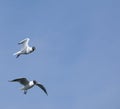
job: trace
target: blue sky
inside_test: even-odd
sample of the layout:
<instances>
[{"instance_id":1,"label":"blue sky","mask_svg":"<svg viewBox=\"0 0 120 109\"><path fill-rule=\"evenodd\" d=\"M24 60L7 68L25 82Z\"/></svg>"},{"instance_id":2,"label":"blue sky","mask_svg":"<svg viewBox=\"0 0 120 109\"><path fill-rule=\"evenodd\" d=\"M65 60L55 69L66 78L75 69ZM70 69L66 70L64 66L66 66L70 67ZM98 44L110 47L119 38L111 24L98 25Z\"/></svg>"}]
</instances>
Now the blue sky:
<instances>
[{"instance_id":1,"label":"blue sky","mask_svg":"<svg viewBox=\"0 0 120 109\"><path fill-rule=\"evenodd\" d=\"M37 0L0 0L0 34L1 38L0 43L0 54L1 70L0 68L1 75L0 80L1 78L0 87L1 85L0 95L1 103L0 108L3 109L45 109L120 109L120 77L120 35L120 30L119 32L120 24L120 0L59 0L61 1L53 0L43 0L45 1ZM35 87L29 91L25 96L20 89L21 85L16 83L9 83L8 80L14 79L21 77L26 77L30 80L35 79L40 82L45 86L47 90L49 95L47 96L37 87ZM30 45L37 48L35 52L26 56L20 56L17 60L12 54L20 49L20 46L16 43L27 37L31 38Z\"/></svg>"}]
</instances>

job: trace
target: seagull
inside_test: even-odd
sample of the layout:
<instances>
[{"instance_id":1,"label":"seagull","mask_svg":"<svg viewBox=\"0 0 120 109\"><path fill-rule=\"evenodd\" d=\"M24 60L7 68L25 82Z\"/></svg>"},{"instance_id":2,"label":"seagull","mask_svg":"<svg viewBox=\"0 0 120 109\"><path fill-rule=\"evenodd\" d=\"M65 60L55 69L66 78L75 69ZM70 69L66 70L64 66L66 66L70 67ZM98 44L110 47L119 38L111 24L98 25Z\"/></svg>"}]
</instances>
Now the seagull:
<instances>
[{"instance_id":1,"label":"seagull","mask_svg":"<svg viewBox=\"0 0 120 109\"><path fill-rule=\"evenodd\" d=\"M37 80L29 81L25 78L19 78L11 80L8 82L18 82L23 85L25 86L20 89L24 91L24 94L27 94L27 90L31 88L36 85L37 86L41 88L45 93L45 94L49 95L48 94L44 86L36 81Z\"/></svg>"},{"instance_id":2,"label":"seagull","mask_svg":"<svg viewBox=\"0 0 120 109\"><path fill-rule=\"evenodd\" d=\"M28 54L33 52L36 48L33 46L34 47L30 47L28 44L30 40L31 39L27 38L24 39L17 44L22 44L23 45L20 51L17 52L12 55L16 55L16 59L17 58L22 54Z\"/></svg>"}]
</instances>

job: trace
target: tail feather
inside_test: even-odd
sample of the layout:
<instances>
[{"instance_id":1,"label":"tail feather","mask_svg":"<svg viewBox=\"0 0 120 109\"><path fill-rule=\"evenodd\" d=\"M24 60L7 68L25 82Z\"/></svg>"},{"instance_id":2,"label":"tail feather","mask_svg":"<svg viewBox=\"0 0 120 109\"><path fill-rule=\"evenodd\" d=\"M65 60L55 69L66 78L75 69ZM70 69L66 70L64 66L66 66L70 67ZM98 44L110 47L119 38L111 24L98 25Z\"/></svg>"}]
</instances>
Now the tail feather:
<instances>
[{"instance_id":1,"label":"tail feather","mask_svg":"<svg viewBox=\"0 0 120 109\"><path fill-rule=\"evenodd\" d=\"M15 55L17 59L21 54L21 51L19 51L13 54L14 55Z\"/></svg>"},{"instance_id":2,"label":"tail feather","mask_svg":"<svg viewBox=\"0 0 120 109\"><path fill-rule=\"evenodd\" d=\"M17 53L13 53L14 56L18 54Z\"/></svg>"}]
</instances>

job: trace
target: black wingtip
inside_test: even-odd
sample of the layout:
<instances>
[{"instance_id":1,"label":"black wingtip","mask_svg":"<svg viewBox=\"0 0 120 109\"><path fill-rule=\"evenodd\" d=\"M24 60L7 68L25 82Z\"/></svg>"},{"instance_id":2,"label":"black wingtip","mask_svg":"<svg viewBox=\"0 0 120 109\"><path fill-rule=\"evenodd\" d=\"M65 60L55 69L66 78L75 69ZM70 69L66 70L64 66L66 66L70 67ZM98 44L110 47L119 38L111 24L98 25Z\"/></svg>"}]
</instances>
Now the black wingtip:
<instances>
[{"instance_id":1,"label":"black wingtip","mask_svg":"<svg viewBox=\"0 0 120 109\"><path fill-rule=\"evenodd\" d=\"M48 96L48 94L46 90L47 89L42 90L44 91L47 96Z\"/></svg>"},{"instance_id":2,"label":"black wingtip","mask_svg":"<svg viewBox=\"0 0 120 109\"><path fill-rule=\"evenodd\" d=\"M45 93L48 97L48 93L46 92Z\"/></svg>"}]
</instances>

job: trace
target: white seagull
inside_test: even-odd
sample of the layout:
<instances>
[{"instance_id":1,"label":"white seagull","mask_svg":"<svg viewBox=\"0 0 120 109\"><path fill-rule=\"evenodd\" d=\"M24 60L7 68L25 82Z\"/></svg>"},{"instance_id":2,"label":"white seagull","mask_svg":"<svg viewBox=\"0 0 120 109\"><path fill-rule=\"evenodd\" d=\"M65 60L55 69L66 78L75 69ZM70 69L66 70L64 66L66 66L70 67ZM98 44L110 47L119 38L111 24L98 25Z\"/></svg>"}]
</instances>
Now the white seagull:
<instances>
[{"instance_id":1,"label":"white seagull","mask_svg":"<svg viewBox=\"0 0 120 109\"><path fill-rule=\"evenodd\" d=\"M48 95L48 94L44 86L36 81L37 80L29 81L25 78L19 78L15 79L8 82L18 82L23 85L25 86L20 89L24 91L24 94L27 94L27 90L31 88L36 85L39 87Z\"/></svg>"},{"instance_id":2,"label":"white seagull","mask_svg":"<svg viewBox=\"0 0 120 109\"><path fill-rule=\"evenodd\" d=\"M12 55L16 55L16 59L17 58L22 54L28 54L33 52L36 48L33 46L34 47L30 47L28 44L30 40L29 38L25 38L25 39L19 42L18 44L22 44L23 45L20 51L17 52Z\"/></svg>"}]
</instances>

